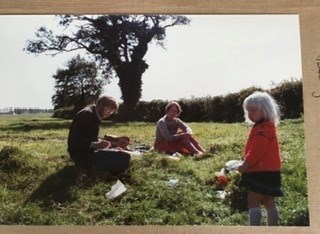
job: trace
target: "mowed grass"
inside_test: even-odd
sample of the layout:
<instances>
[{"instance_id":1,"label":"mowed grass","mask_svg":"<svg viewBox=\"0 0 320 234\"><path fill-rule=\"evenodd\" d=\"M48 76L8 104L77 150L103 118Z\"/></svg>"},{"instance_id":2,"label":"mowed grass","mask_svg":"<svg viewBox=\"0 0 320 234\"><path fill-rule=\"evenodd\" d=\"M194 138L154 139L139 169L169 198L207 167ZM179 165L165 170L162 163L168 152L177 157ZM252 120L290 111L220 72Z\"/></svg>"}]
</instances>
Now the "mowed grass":
<instances>
[{"instance_id":1,"label":"mowed grass","mask_svg":"<svg viewBox=\"0 0 320 234\"><path fill-rule=\"evenodd\" d=\"M51 118L47 115L23 115L19 116L0 116L0 202L0 224L5 225L21 224L26 225L247 225L248 221L245 200L245 192L238 189L235 184L239 174L229 173L229 185L223 190L228 193L224 199L217 197L217 185L206 182L214 178L215 172L219 172L228 160L240 159L247 136L248 127L243 123L224 124L220 123L189 123L196 137L208 152L203 159L198 160L192 157L184 157L179 161L171 160L165 155L152 152L145 153L143 156L133 157L128 171L116 177L93 180L85 177L77 178L73 165L68 156L66 140L71 121ZM277 199L280 216L280 224L285 226L309 225L304 139L303 119L284 120L278 127L279 140L281 147L283 163L282 183L285 196ZM131 149L140 144L152 145L154 140L155 123L114 123L106 121L101 126L100 134L125 135L132 137ZM128 190L119 197L110 201L105 195L119 178ZM173 187L166 185L169 179L179 179L177 185Z\"/></svg>"}]
</instances>

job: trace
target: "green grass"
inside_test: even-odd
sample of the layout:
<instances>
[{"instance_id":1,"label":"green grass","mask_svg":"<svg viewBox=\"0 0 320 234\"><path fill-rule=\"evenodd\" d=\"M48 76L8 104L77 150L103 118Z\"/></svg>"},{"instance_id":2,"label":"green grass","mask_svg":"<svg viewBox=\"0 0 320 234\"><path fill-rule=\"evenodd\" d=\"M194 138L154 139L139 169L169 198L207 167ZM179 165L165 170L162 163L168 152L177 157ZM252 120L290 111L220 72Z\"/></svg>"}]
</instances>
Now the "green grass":
<instances>
[{"instance_id":1,"label":"green grass","mask_svg":"<svg viewBox=\"0 0 320 234\"><path fill-rule=\"evenodd\" d=\"M228 124L214 123L189 123L199 141L211 153L199 161L192 157L186 157L179 161L170 160L167 156L153 152L144 155L131 161L130 169L118 177L94 180L84 177L76 179L74 167L66 151L66 140L70 121L51 118L47 115L22 115L20 116L0 116L0 200L2 205L0 209L0 224L47 225L159 225L247 225L247 212L244 208L245 192L237 188L234 183L238 176L235 172L229 174L230 182L225 190L229 193L225 199L215 198L216 186L207 184L208 179L214 179L214 173L219 171L229 159L240 159L246 139L248 127L241 123ZM285 196L277 199L280 216L280 224L287 226L309 225L306 177L303 119L286 120L280 124L278 130L283 160L283 189ZM118 123L104 122L101 127L100 134L129 135L133 140L132 147L142 143L152 145L154 140L155 124L135 122L129 123ZM107 200L104 195L119 178L128 189L124 194L112 201ZM170 179L180 179L176 187L168 187L165 182Z\"/></svg>"}]
</instances>

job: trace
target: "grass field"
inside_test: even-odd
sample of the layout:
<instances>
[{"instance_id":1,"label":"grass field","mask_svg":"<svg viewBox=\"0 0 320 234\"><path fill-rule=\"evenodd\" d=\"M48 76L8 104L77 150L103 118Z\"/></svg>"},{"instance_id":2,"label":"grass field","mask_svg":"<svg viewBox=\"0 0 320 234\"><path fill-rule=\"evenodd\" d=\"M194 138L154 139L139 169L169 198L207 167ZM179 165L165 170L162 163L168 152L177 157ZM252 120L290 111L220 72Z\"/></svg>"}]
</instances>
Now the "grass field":
<instances>
[{"instance_id":1,"label":"grass field","mask_svg":"<svg viewBox=\"0 0 320 234\"><path fill-rule=\"evenodd\" d=\"M0 116L0 198L1 202L0 213L0 224L51 225L173 225L247 225L247 211L245 207L245 192L233 185L239 174L229 173L229 183L225 190L227 194L224 199L217 197L217 187L213 184L208 184L207 181L214 178L214 173L220 171L228 160L240 159L246 139L248 128L244 123L227 124L217 123L189 123L196 137L209 152L203 159L197 160L192 157L186 157L179 161L172 160L164 155L152 152L133 158L129 170L117 177L92 180L86 177L76 178L75 170L66 150L66 142L70 121L51 118L47 115L18 115L14 116ZM286 226L302 226L309 225L304 139L303 119L284 120L278 127L278 133L283 162L282 179L284 197L278 198L277 202L280 214L280 224ZM135 122L129 123L118 123L104 122L101 127L100 134L128 135L133 139L132 148L139 144L153 145L155 124ZM128 190L115 200L110 201L104 196L119 178ZM178 179L178 184L173 187L167 186L167 180Z\"/></svg>"}]
</instances>

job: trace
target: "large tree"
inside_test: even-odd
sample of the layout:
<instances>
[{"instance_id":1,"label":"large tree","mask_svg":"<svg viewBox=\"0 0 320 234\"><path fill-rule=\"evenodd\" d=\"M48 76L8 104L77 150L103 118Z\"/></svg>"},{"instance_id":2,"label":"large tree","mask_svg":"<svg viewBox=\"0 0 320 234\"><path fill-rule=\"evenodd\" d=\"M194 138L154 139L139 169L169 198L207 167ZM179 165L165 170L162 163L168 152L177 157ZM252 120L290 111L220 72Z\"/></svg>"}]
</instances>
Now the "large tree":
<instances>
[{"instance_id":1,"label":"large tree","mask_svg":"<svg viewBox=\"0 0 320 234\"><path fill-rule=\"evenodd\" d=\"M26 50L32 53L52 52L52 54L83 49L95 57L96 61L99 61L104 73L106 80L116 76L119 78L119 84L122 94L125 109L128 111L133 111L135 106L141 97L142 85L142 75L148 67L144 57L148 49L148 45L153 39L158 45L163 46L163 42L166 36L166 29L173 26L189 24L190 20L186 16L170 15L108 15L90 16L84 15L80 16L62 15L58 24L70 30L65 30L57 36L52 31L42 27L37 31L35 39L29 40L27 42Z\"/></svg>"},{"instance_id":2,"label":"large tree","mask_svg":"<svg viewBox=\"0 0 320 234\"><path fill-rule=\"evenodd\" d=\"M77 56L66 63L66 68L58 69L56 73L52 76L55 80L55 93L52 97L52 101L55 110L66 107L73 107L74 113L88 104L92 103L100 96L104 82L104 80L100 79L98 75L98 70L94 61L88 61L84 59L79 56Z\"/></svg>"}]
</instances>

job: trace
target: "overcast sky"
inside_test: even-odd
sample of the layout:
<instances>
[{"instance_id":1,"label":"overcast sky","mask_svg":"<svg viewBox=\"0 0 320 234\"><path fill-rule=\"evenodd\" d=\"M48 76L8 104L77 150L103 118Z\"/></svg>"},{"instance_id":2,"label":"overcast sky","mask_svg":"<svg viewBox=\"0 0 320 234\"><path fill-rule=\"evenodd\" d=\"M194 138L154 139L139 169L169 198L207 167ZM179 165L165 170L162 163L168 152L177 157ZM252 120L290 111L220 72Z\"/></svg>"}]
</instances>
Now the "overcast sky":
<instances>
[{"instance_id":1,"label":"overcast sky","mask_svg":"<svg viewBox=\"0 0 320 234\"><path fill-rule=\"evenodd\" d=\"M223 95L253 86L269 89L272 83L278 84L282 81L294 78L301 79L302 75L299 23L299 15L190 15L191 23L187 26L176 26L168 29L164 48L151 44L145 58L150 67L143 75L142 100L148 101L156 99L170 100L174 99ZM52 76L72 55L64 54L53 57L43 54L36 56L23 51L26 40L34 38L34 34L39 27L44 25L54 30L57 26L54 16L26 16L0 15L0 22L1 33L0 42L0 49L2 56L0 63L0 108L7 107L29 107L52 108L51 98L54 93L54 80ZM115 97L119 102L121 95L116 78L104 88L104 93Z\"/></svg>"}]
</instances>

